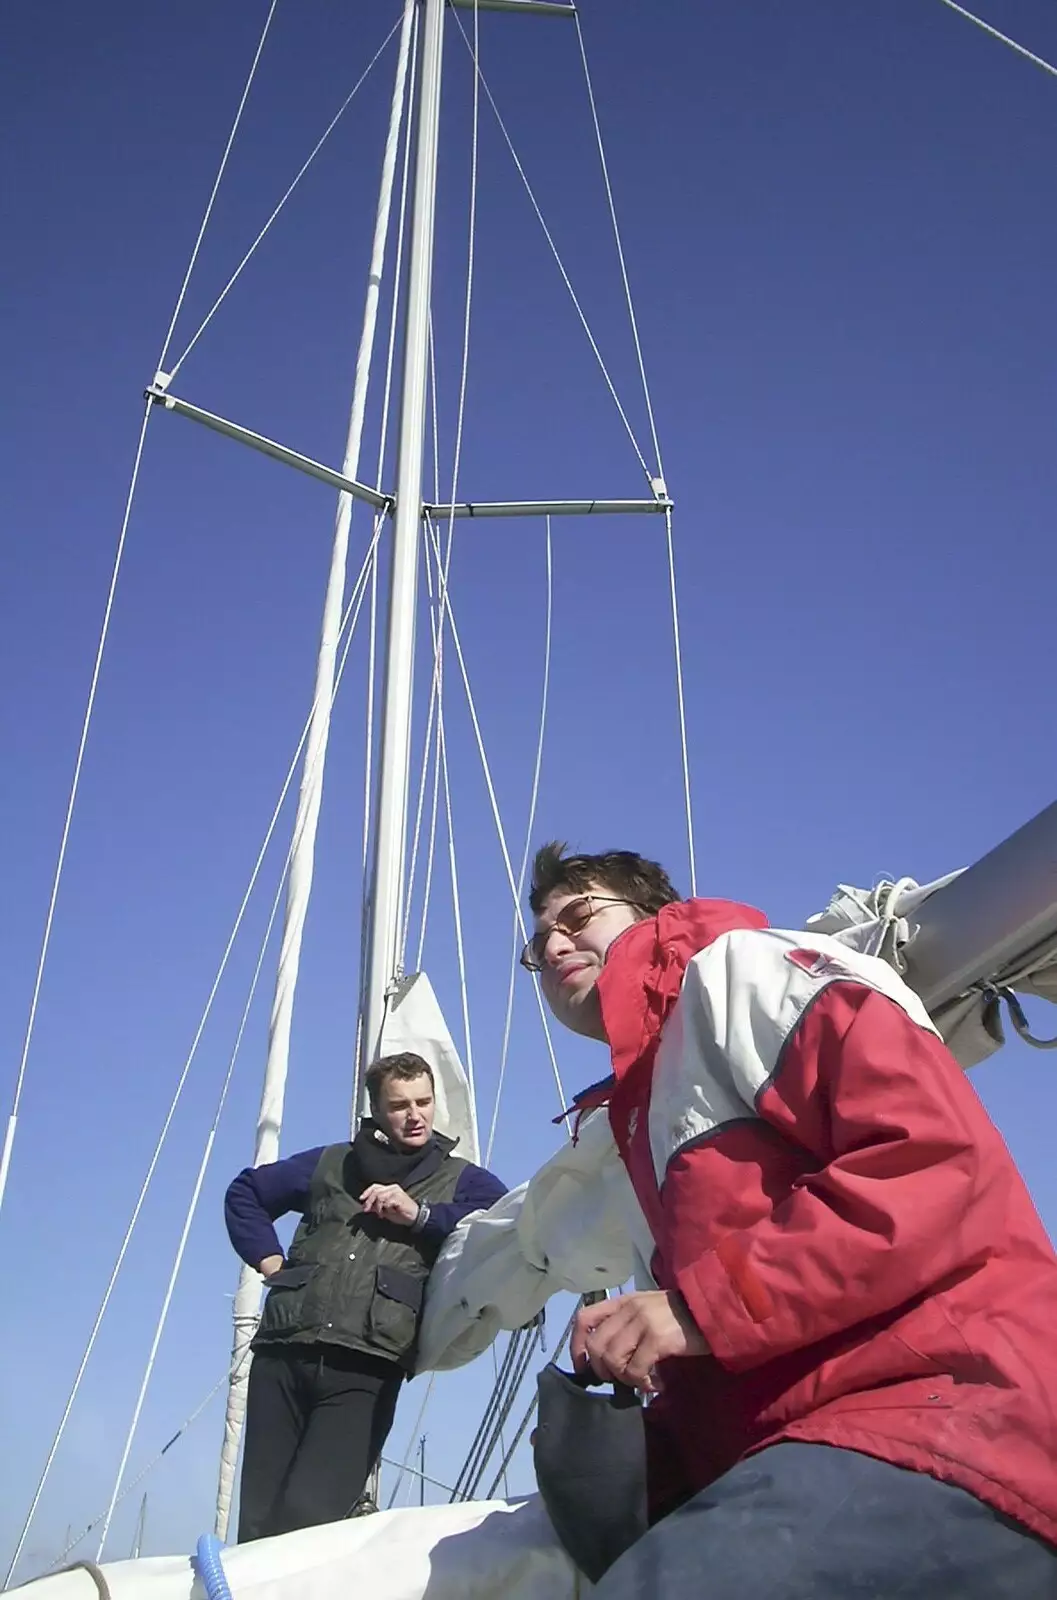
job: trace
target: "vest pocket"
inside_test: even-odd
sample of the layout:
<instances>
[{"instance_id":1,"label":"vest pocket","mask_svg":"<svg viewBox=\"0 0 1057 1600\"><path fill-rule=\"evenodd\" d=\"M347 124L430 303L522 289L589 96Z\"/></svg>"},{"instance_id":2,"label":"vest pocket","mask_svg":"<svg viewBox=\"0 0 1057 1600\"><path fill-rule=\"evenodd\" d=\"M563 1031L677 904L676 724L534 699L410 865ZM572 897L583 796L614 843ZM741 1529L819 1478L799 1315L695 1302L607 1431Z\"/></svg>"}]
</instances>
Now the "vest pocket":
<instances>
[{"instance_id":1,"label":"vest pocket","mask_svg":"<svg viewBox=\"0 0 1057 1600\"><path fill-rule=\"evenodd\" d=\"M380 1264L375 1268L375 1285L367 1321L371 1346L380 1353L402 1358L409 1354L415 1342L422 1303L424 1286L422 1280L396 1267Z\"/></svg>"},{"instance_id":2,"label":"vest pocket","mask_svg":"<svg viewBox=\"0 0 1057 1600\"><path fill-rule=\"evenodd\" d=\"M269 1292L274 1289L286 1290L303 1288L313 1275L316 1269L314 1264L292 1266L288 1264L269 1277L266 1281Z\"/></svg>"}]
</instances>

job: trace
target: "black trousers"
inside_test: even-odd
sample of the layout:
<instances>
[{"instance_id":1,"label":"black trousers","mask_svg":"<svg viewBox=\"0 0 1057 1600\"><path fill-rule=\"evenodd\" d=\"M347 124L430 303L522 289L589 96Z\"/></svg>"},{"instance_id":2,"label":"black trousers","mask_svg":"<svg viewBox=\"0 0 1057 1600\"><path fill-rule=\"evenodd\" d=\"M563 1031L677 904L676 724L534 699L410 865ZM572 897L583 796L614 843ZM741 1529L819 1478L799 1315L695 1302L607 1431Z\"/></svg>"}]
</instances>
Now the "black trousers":
<instances>
[{"instance_id":1,"label":"black trousers","mask_svg":"<svg viewBox=\"0 0 1057 1600\"><path fill-rule=\"evenodd\" d=\"M342 1519L349 1514L362 1493L391 1428L403 1375L401 1368L382 1358L321 1344L280 1346L255 1352L250 1372L245 1427L238 1538L240 1543Z\"/></svg>"},{"instance_id":2,"label":"black trousers","mask_svg":"<svg viewBox=\"0 0 1057 1600\"><path fill-rule=\"evenodd\" d=\"M785 1441L748 1458L661 1521L618 1559L597 1585L598 1600L836 1600L1054 1600L1057 1595L1057 1551L961 1489L850 1450Z\"/></svg>"}]
</instances>

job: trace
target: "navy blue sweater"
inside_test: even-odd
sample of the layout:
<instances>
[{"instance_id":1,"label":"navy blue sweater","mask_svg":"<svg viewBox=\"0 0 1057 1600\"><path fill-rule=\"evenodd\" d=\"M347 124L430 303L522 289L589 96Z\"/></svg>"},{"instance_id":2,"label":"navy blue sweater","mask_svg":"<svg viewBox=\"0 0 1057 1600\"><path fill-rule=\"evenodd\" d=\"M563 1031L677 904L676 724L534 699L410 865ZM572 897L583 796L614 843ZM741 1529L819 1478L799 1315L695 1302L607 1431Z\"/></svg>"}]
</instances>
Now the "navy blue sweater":
<instances>
[{"instance_id":1,"label":"navy blue sweater","mask_svg":"<svg viewBox=\"0 0 1057 1600\"><path fill-rule=\"evenodd\" d=\"M308 1206L311 1180L325 1146L302 1151L275 1163L244 1169L229 1186L225 1199L225 1218L231 1243L242 1259L255 1268L269 1256L284 1254L273 1225L278 1218L293 1211L304 1214ZM476 1210L488 1209L508 1191L490 1171L470 1164L460 1172L452 1202L433 1204L421 1233L436 1240L447 1238L461 1219Z\"/></svg>"}]
</instances>

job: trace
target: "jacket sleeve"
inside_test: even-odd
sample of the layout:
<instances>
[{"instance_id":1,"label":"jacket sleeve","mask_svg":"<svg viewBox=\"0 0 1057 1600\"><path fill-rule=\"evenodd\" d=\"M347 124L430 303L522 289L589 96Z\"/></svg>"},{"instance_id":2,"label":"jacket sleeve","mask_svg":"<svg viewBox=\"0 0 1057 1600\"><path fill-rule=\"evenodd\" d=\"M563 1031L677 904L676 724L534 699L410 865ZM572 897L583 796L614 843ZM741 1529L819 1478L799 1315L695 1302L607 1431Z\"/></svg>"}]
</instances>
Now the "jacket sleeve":
<instances>
[{"instance_id":1,"label":"jacket sleeve","mask_svg":"<svg viewBox=\"0 0 1057 1600\"><path fill-rule=\"evenodd\" d=\"M325 1147L317 1147L293 1155L277 1162L244 1169L230 1184L225 1197L225 1219L230 1240L235 1250L246 1263L255 1268L270 1255L284 1255L273 1224L278 1218L292 1211L304 1213L308 1205L311 1180Z\"/></svg>"},{"instance_id":2,"label":"jacket sleeve","mask_svg":"<svg viewBox=\"0 0 1057 1600\"><path fill-rule=\"evenodd\" d=\"M1004 1218L1015 1170L998 1133L946 1047L883 992L839 981L818 995L789 1034L744 1123L676 1152L667 1173L662 1196L669 1267L695 1319L721 1364L742 1371L887 1314L985 1261ZM720 1231L713 1217L709 1237L704 1237L702 1184L716 1181L725 1141L729 1174L740 1140L753 1141L753 1162L771 1188L772 1204L759 1220Z\"/></svg>"},{"instance_id":3,"label":"jacket sleeve","mask_svg":"<svg viewBox=\"0 0 1057 1600\"><path fill-rule=\"evenodd\" d=\"M422 1235L436 1239L447 1238L463 1218L474 1212L487 1210L507 1193L506 1186L488 1170L469 1164L460 1173L452 1200L430 1206L428 1216L421 1230Z\"/></svg>"}]
</instances>

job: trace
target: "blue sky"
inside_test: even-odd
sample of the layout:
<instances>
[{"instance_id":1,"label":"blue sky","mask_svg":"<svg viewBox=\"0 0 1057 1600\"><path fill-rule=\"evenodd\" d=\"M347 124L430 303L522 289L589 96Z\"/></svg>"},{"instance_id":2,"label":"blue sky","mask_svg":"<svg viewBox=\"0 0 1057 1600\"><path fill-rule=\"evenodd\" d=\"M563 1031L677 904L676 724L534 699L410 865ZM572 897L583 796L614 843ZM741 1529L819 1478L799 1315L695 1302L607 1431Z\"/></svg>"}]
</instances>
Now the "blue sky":
<instances>
[{"instance_id":1,"label":"blue sky","mask_svg":"<svg viewBox=\"0 0 1057 1600\"><path fill-rule=\"evenodd\" d=\"M675 511L700 891L758 903L776 923L798 923L843 882L907 873L924 880L975 858L1054 798L1057 778L1045 687L1052 671L1056 225L1050 204L1057 84L936 3L714 2L586 0L583 16ZM308 705L332 522L331 492L168 416L152 421L55 926L2 1230L10 1281L0 1371L5 1438L0 1547L13 1542ZM4 107L2 689L6 887L0 1003L4 1096L13 1084L65 801L142 402L266 7L55 0L4 15L0 99ZM553 691L535 836L643 849L687 881L662 526L615 520L555 527ZM393 58L389 50L179 377L185 395L337 465L343 440ZM472 498L641 494L642 477L496 129L482 112L477 260L462 488ZM246 993L285 846L267 861L28 1547L27 1576L105 1505L191 1184ZM489 16L481 26L483 64L639 436L648 439L575 41L568 25ZM180 349L396 17L396 4L286 3L279 10L175 340ZM347 1122L357 962L365 652L359 638L338 705L295 1028L284 1149L341 1137ZM543 529L504 521L460 529L451 589L508 831L521 847L534 751L544 620ZM271 988L264 983L249 1028L131 1464L137 1472L224 1373L235 1268L219 1218L223 1186L249 1156ZM463 703L453 680L448 715L478 1095L491 1106L506 992L510 904ZM456 36L448 50L436 279L442 478L449 488L466 258L471 76ZM974 1076L1052 1232L1057 1226L1051 1130L1057 1104L1052 1059L1011 1046ZM518 1182L556 1147L555 1096L530 995L521 992L494 1165ZM151 1478L147 1550L188 1549L209 1520L220 1416L214 1405ZM484 1403L486 1367L443 1382L425 1422L430 1472L451 1482ZM444 855L440 855L426 959L454 1026L459 1013ZM1057 18L1048 0L988 0L989 19L1055 59ZM562 1073L572 1087L599 1074L597 1052L561 1041ZM110 1554L126 1553L139 1495L118 1516ZM390 1441L402 1450L414 1400ZM356 515L354 567L369 529Z\"/></svg>"}]
</instances>

